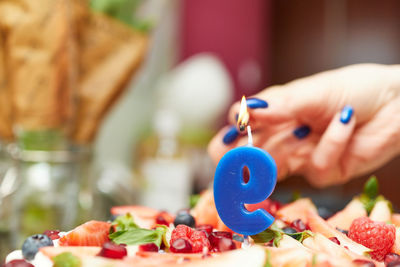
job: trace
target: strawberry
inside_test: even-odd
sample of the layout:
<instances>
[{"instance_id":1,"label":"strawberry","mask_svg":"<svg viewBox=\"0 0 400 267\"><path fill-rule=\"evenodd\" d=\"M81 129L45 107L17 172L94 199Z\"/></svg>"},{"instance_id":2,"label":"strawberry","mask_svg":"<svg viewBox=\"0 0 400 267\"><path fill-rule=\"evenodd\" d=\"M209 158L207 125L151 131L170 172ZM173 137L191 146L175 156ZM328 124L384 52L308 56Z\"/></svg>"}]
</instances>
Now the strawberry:
<instances>
[{"instance_id":1,"label":"strawberry","mask_svg":"<svg viewBox=\"0 0 400 267\"><path fill-rule=\"evenodd\" d=\"M59 239L59 245L62 246L102 246L105 242L109 241L108 235L111 224L106 222L96 221L89 221L79 226L63 237Z\"/></svg>"},{"instance_id":2,"label":"strawberry","mask_svg":"<svg viewBox=\"0 0 400 267\"><path fill-rule=\"evenodd\" d=\"M349 237L356 242L361 244L371 249L373 251L370 254L372 258L379 261L383 261L385 257L390 251L394 243L395 239L395 227L391 225L381 222L374 221L366 217L361 217L354 220L351 225L349 231Z\"/></svg>"},{"instance_id":3,"label":"strawberry","mask_svg":"<svg viewBox=\"0 0 400 267\"><path fill-rule=\"evenodd\" d=\"M200 230L195 230L185 225L179 225L172 231L170 243L172 247L172 243L173 244L175 240L182 239L188 241L191 246L192 250L193 253L197 253L202 252L204 247L207 247L209 251L211 248L210 241L208 240L207 235L204 231Z\"/></svg>"}]
</instances>

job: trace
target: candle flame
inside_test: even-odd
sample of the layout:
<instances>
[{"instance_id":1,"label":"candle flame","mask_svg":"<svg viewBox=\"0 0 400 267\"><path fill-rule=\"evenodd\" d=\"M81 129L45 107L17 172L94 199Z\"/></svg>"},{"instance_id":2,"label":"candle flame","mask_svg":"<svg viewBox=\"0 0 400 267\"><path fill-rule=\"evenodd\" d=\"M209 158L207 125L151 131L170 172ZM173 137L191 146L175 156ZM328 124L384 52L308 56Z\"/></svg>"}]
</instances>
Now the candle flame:
<instances>
[{"instance_id":1,"label":"candle flame","mask_svg":"<svg viewBox=\"0 0 400 267\"><path fill-rule=\"evenodd\" d=\"M245 130L247 125L248 125L249 119L249 114L247 110L247 105L245 96L243 96L241 102L239 115L238 116L237 125L240 131L244 131Z\"/></svg>"}]
</instances>

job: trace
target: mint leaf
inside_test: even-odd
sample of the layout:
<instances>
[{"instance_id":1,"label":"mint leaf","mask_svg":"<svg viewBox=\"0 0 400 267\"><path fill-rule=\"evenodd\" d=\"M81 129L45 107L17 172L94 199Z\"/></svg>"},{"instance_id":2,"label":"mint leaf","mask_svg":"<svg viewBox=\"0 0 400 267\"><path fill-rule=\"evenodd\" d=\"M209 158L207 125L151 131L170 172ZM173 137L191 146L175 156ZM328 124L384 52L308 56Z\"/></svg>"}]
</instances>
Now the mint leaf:
<instances>
[{"instance_id":1,"label":"mint leaf","mask_svg":"<svg viewBox=\"0 0 400 267\"><path fill-rule=\"evenodd\" d=\"M81 262L79 258L73 255L73 254L69 252L65 252L51 258L54 263L53 267L79 267L81 266Z\"/></svg>"},{"instance_id":2,"label":"mint leaf","mask_svg":"<svg viewBox=\"0 0 400 267\"><path fill-rule=\"evenodd\" d=\"M122 231L118 231L109 235L109 238L114 242L118 244L135 245L139 245L144 244L153 243L159 247L160 247L163 237L166 233L168 228L165 226L158 226L155 230L151 230L140 228L133 228L129 230Z\"/></svg>"},{"instance_id":3,"label":"mint leaf","mask_svg":"<svg viewBox=\"0 0 400 267\"><path fill-rule=\"evenodd\" d=\"M300 242L301 242L305 239L309 237L314 235L310 230L306 230L302 232L299 232L291 234L286 234L288 235Z\"/></svg>"},{"instance_id":4,"label":"mint leaf","mask_svg":"<svg viewBox=\"0 0 400 267\"><path fill-rule=\"evenodd\" d=\"M372 199L376 198L378 194L378 188L379 190L378 182L376 176L371 176L367 181L364 186L363 194Z\"/></svg>"},{"instance_id":5,"label":"mint leaf","mask_svg":"<svg viewBox=\"0 0 400 267\"><path fill-rule=\"evenodd\" d=\"M273 224L268 228L262 232L259 233L251 236L255 243L267 243L271 241L276 239L278 240L277 243L282 237L283 231L279 228Z\"/></svg>"},{"instance_id":6,"label":"mint leaf","mask_svg":"<svg viewBox=\"0 0 400 267\"><path fill-rule=\"evenodd\" d=\"M134 222L132 215L128 213L128 214L120 216L117 217L112 223L113 226L115 226L115 232L124 231L125 231L138 228L140 227ZM113 229L112 227L111 229Z\"/></svg>"}]
</instances>

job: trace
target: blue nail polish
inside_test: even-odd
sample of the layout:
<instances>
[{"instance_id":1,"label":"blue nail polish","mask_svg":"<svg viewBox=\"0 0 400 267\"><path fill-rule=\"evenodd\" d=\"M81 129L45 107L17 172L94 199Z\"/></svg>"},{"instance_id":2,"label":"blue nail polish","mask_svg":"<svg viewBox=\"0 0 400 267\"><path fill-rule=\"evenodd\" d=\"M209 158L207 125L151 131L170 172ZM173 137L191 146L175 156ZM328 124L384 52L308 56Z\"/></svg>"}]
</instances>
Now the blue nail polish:
<instances>
[{"instance_id":1,"label":"blue nail polish","mask_svg":"<svg viewBox=\"0 0 400 267\"><path fill-rule=\"evenodd\" d=\"M298 139L302 139L309 135L309 134L311 131L310 127L306 125L302 125L304 126L301 126L297 128L293 131L293 133Z\"/></svg>"},{"instance_id":2,"label":"blue nail polish","mask_svg":"<svg viewBox=\"0 0 400 267\"><path fill-rule=\"evenodd\" d=\"M340 116L340 120L343 124L347 124L350 121L354 111L352 107L350 105L346 105L342 110Z\"/></svg>"},{"instance_id":3,"label":"blue nail polish","mask_svg":"<svg viewBox=\"0 0 400 267\"><path fill-rule=\"evenodd\" d=\"M266 101L256 98L248 98L246 101L248 108L254 109L261 108L266 108L268 107L268 103Z\"/></svg>"},{"instance_id":4,"label":"blue nail polish","mask_svg":"<svg viewBox=\"0 0 400 267\"><path fill-rule=\"evenodd\" d=\"M231 126L231 127L227 132L223 138L223 143L227 145L231 143L236 140L237 136L238 138L239 133L235 126Z\"/></svg>"},{"instance_id":5,"label":"blue nail polish","mask_svg":"<svg viewBox=\"0 0 400 267\"><path fill-rule=\"evenodd\" d=\"M235 121L238 121L239 115L237 112L235 115Z\"/></svg>"}]
</instances>

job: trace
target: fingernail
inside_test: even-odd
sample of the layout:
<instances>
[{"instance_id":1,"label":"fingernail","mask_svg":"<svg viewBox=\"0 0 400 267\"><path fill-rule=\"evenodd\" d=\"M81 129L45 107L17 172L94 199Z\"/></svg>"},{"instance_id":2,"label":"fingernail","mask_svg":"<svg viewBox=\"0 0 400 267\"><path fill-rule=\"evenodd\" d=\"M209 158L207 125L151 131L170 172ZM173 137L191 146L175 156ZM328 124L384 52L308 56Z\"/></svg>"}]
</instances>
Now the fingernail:
<instances>
[{"instance_id":1,"label":"fingernail","mask_svg":"<svg viewBox=\"0 0 400 267\"><path fill-rule=\"evenodd\" d=\"M246 100L247 106L252 109L262 108L266 108L268 107L268 103L266 101L256 98L250 98Z\"/></svg>"},{"instance_id":2,"label":"fingernail","mask_svg":"<svg viewBox=\"0 0 400 267\"><path fill-rule=\"evenodd\" d=\"M293 133L298 139L302 139L309 135L309 134L311 130L309 126L305 125L301 126L297 128L293 131Z\"/></svg>"},{"instance_id":3,"label":"fingernail","mask_svg":"<svg viewBox=\"0 0 400 267\"><path fill-rule=\"evenodd\" d=\"M237 112L235 115L235 121L238 121L239 115Z\"/></svg>"},{"instance_id":4,"label":"fingernail","mask_svg":"<svg viewBox=\"0 0 400 267\"><path fill-rule=\"evenodd\" d=\"M342 110L340 116L340 120L343 124L347 124L350 121L354 111L352 107L350 105L346 105Z\"/></svg>"},{"instance_id":5,"label":"fingernail","mask_svg":"<svg viewBox=\"0 0 400 267\"><path fill-rule=\"evenodd\" d=\"M237 136L238 138L239 133L235 126L231 126L231 127L227 132L223 138L223 143L227 145L231 143L236 140Z\"/></svg>"}]
</instances>

